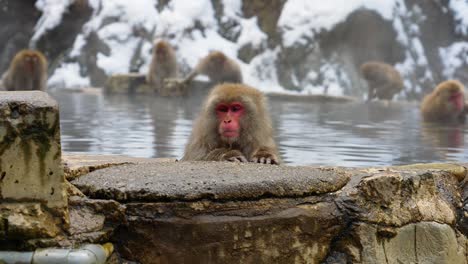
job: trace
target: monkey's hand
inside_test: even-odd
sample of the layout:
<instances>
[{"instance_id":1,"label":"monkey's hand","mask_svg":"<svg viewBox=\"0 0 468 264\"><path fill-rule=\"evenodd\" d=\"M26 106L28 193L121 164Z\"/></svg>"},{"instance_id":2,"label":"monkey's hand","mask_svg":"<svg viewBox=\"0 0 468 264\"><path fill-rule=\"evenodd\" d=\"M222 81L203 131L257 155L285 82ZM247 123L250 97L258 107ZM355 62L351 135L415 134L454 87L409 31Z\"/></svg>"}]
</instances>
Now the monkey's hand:
<instances>
[{"instance_id":1,"label":"monkey's hand","mask_svg":"<svg viewBox=\"0 0 468 264\"><path fill-rule=\"evenodd\" d=\"M209 152L209 154L203 159L205 160L210 161L222 161L241 162L248 162L247 158L238 150L232 149L222 148L218 148Z\"/></svg>"},{"instance_id":2,"label":"monkey's hand","mask_svg":"<svg viewBox=\"0 0 468 264\"><path fill-rule=\"evenodd\" d=\"M238 150L230 150L225 153L221 155L220 160L223 160L233 162L248 162L247 158Z\"/></svg>"},{"instance_id":3,"label":"monkey's hand","mask_svg":"<svg viewBox=\"0 0 468 264\"><path fill-rule=\"evenodd\" d=\"M257 150L250 160L250 161L255 163L270 164L279 164L279 160L278 157L269 150L267 149L260 149L258 150Z\"/></svg>"}]
</instances>

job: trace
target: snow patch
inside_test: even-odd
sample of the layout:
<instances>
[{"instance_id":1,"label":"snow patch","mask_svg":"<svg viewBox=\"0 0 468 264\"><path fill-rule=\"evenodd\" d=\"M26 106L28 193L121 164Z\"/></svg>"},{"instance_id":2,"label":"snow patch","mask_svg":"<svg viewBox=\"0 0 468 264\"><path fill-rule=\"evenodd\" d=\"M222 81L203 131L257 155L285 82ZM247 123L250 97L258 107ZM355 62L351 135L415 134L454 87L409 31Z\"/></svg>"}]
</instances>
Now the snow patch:
<instances>
[{"instance_id":1,"label":"snow patch","mask_svg":"<svg viewBox=\"0 0 468 264\"><path fill-rule=\"evenodd\" d=\"M60 67L56 69L54 73L48 80L48 86L52 88L69 88L88 87L90 86L90 82L89 78L80 76L80 67L78 63L67 63L69 64L64 64Z\"/></svg>"},{"instance_id":2,"label":"snow patch","mask_svg":"<svg viewBox=\"0 0 468 264\"><path fill-rule=\"evenodd\" d=\"M38 0L35 5L38 10L42 11L42 15L35 26L35 30L34 34L30 40L34 43L46 32L54 28L61 23L63 15L68 9L69 5L74 1L72 0Z\"/></svg>"},{"instance_id":3,"label":"snow patch","mask_svg":"<svg viewBox=\"0 0 468 264\"><path fill-rule=\"evenodd\" d=\"M288 0L284 6L278 22L278 25L283 32L284 46L289 47L297 43L300 44L305 44L314 38L315 34L323 30L327 31L331 29L337 24L345 21L349 14L361 8L373 10L381 14L384 19L391 20L393 17L393 9L397 0L376 1L360 0L330 0L326 1L314 0Z\"/></svg>"},{"instance_id":4,"label":"snow patch","mask_svg":"<svg viewBox=\"0 0 468 264\"><path fill-rule=\"evenodd\" d=\"M449 8L454 14L454 18L457 23L456 30L459 33L464 35L468 35L468 1L464 0L450 0L449 4Z\"/></svg>"},{"instance_id":5,"label":"snow patch","mask_svg":"<svg viewBox=\"0 0 468 264\"><path fill-rule=\"evenodd\" d=\"M444 70L443 75L448 79L453 79L454 77L455 71L459 68L463 66L468 65L468 42L456 42L449 46L444 48L439 48L439 54L441 58L444 58L443 62L444 64Z\"/></svg>"}]
</instances>

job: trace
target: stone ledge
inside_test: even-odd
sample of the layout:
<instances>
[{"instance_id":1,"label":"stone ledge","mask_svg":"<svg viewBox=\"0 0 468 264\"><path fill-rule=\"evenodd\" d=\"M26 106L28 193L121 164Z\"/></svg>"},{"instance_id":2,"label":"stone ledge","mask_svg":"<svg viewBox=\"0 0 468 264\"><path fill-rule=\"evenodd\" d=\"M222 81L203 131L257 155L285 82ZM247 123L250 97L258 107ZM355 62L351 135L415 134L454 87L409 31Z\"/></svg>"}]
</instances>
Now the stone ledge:
<instances>
[{"instance_id":1,"label":"stone ledge","mask_svg":"<svg viewBox=\"0 0 468 264\"><path fill-rule=\"evenodd\" d=\"M455 164L420 164L394 167L353 169L280 166L215 162L163 162L129 165L120 165L95 171L81 177L73 182L91 198L117 199L121 203L119 207L124 219L114 232L112 238L117 244L118 251L124 258L145 263L180 263L187 259L200 263L312 263L335 264L356 263L417 262L450 264L454 263L467 264L468 245L465 214L462 207L466 204L466 167ZM97 214L110 215L115 209Z\"/></svg>"},{"instance_id":2,"label":"stone ledge","mask_svg":"<svg viewBox=\"0 0 468 264\"><path fill-rule=\"evenodd\" d=\"M62 162L64 169L65 176L67 180L72 180L78 177L86 174L96 170L119 165L128 164L144 164L149 163L170 162L174 162L177 160L174 158L156 158L152 159L148 158L136 158L127 156L117 155L94 155L76 154L62 153Z\"/></svg>"},{"instance_id":3,"label":"stone ledge","mask_svg":"<svg viewBox=\"0 0 468 264\"><path fill-rule=\"evenodd\" d=\"M73 182L83 193L93 198L112 199L123 202L142 201L198 200L206 198L212 200L225 200L232 199L236 200L257 199L267 197L296 197L334 192L340 189L348 182L350 175L340 168L325 168L278 166L221 162L164 162L160 163L137 165L123 165L95 171L81 177Z\"/></svg>"}]
</instances>

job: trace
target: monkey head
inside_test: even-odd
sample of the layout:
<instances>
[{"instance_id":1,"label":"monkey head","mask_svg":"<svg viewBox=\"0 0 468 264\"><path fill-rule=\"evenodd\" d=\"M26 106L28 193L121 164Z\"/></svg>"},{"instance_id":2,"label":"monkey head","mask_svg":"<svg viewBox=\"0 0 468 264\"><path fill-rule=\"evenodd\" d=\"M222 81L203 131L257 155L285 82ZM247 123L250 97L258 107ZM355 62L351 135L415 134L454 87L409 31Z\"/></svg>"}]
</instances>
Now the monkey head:
<instances>
[{"instance_id":1,"label":"monkey head","mask_svg":"<svg viewBox=\"0 0 468 264\"><path fill-rule=\"evenodd\" d=\"M464 90L463 85L458 81L454 80L450 80L443 83L437 87L436 92L437 96L443 101L441 102L449 102L445 106L451 109L446 109L452 112L461 113L464 109Z\"/></svg>"},{"instance_id":2,"label":"monkey head","mask_svg":"<svg viewBox=\"0 0 468 264\"><path fill-rule=\"evenodd\" d=\"M212 71L218 71L220 67L224 66L223 65L227 60L227 58L225 54L219 51L214 51L210 53L207 58L207 64L209 64L208 68L209 67Z\"/></svg>"},{"instance_id":3,"label":"monkey head","mask_svg":"<svg viewBox=\"0 0 468 264\"><path fill-rule=\"evenodd\" d=\"M218 139L214 141L222 142L229 145L236 144L244 145L252 141L257 141L257 138L261 138L260 134L265 135L262 130L270 127L264 123L270 121L265 111L260 111L265 108L265 103L260 92L254 89L232 84L227 84L217 86L211 91L210 99L205 106L206 116L210 121L206 133L216 135ZM208 132L209 129L214 132Z\"/></svg>"},{"instance_id":4,"label":"monkey head","mask_svg":"<svg viewBox=\"0 0 468 264\"><path fill-rule=\"evenodd\" d=\"M41 60L40 55L38 52L32 51L24 51L20 53L20 59L24 69L25 70L29 72L33 72L39 68L37 67L40 67Z\"/></svg>"},{"instance_id":5,"label":"monkey head","mask_svg":"<svg viewBox=\"0 0 468 264\"><path fill-rule=\"evenodd\" d=\"M155 55L156 55L159 57L164 57L168 55L170 47L168 43L164 41L160 41L155 44L154 51Z\"/></svg>"},{"instance_id":6,"label":"monkey head","mask_svg":"<svg viewBox=\"0 0 468 264\"><path fill-rule=\"evenodd\" d=\"M269 164L279 164L280 160L273 134L272 124L270 119L265 96L257 89L238 83L223 83L212 88L204 104L199 116L194 122L194 127L182 160L202 160L251 162Z\"/></svg>"}]
</instances>

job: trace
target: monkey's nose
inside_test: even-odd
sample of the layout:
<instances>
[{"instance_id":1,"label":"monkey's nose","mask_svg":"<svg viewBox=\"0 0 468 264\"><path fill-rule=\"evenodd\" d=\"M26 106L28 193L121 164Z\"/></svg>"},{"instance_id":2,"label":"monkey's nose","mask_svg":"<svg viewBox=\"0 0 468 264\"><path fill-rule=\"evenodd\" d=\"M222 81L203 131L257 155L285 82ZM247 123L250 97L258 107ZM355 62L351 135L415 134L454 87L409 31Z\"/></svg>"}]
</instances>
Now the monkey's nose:
<instances>
[{"instance_id":1,"label":"monkey's nose","mask_svg":"<svg viewBox=\"0 0 468 264\"><path fill-rule=\"evenodd\" d=\"M232 121L230 120L224 120L224 123L230 123Z\"/></svg>"}]
</instances>

